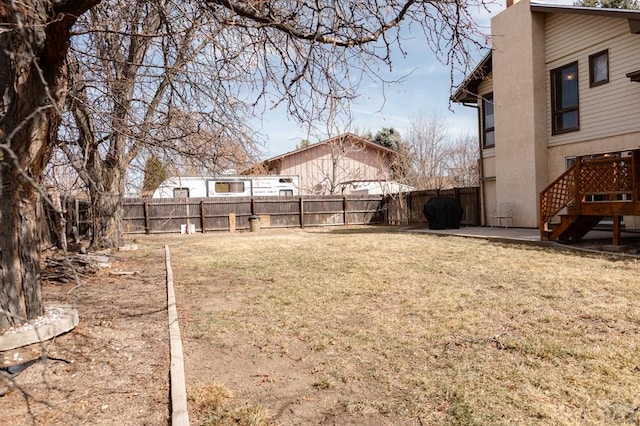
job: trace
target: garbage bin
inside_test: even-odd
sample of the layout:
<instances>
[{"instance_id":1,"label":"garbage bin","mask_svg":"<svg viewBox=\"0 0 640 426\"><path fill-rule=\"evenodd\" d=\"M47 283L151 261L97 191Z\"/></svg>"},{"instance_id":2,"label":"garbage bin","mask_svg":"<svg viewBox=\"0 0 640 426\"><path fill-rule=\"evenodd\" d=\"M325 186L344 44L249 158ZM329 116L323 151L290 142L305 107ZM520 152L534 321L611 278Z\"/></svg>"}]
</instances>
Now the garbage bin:
<instances>
[{"instance_id":1,"label":"garbage bin","mask_svg":"<svg viewBox=\"0 0 640 426\"><path fill-rule=\"evenodd\" d=\"M260 230L260 217L257 215L252 215L249 217L250 229L251 232L255 232Z\"/></svg>"},{"instance_id":2,"label":"garbage bin","mask_svg":"<svg viewBox=\"0 0 640 426\"><path fill-rule=\"evenodd\" d=\"M463 209L460 203L455 199L444 197L433 197L428 200L423 207L423 213L428 222L429 229L457 229L460 227L460 223L463 213Z\"/></svg>"}]
</instances>

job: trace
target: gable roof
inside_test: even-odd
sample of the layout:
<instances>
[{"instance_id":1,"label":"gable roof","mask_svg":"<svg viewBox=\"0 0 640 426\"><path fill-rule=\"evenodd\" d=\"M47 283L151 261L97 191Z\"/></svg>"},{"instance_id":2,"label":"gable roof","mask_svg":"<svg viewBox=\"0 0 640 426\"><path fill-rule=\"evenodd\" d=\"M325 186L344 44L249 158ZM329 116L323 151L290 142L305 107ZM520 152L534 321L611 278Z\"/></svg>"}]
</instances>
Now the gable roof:
<instances>
[{"instance_id":1,"label":"gable roof","mask_svg":"<svg viewBox=\"0 0 640 426\"><path fill-rule=\"evenodd\" d=\"M397 155L397 152L367 139L349 132L341 135L318 142L271 158L263 161L263 163L268 163L279 160L289 156L295 155L302 152L319 147L319 146L326 145L337 142L341 139L347 139L353 142L361 144L370 148L374 149L393 155Z\"/></svg>"},{"instance_id":2,"label":"gable roof","mask_svg":"<svg viewBox=\"0 0 640 426\"><path fill-rule=\"evenodd\" d=\"M563 5L558 5L530 2L530 12L549 13L558 13L597 16L624 19L628 19L629 29L632 34L640 34L640 10L622 9L611 9L595 7L586 7ZM480 62L458 87L455 92L451 97L452 102L465 103L478 103L478 86L492 70L492 54L490 50Z\"/></svg>"}]
</instances>

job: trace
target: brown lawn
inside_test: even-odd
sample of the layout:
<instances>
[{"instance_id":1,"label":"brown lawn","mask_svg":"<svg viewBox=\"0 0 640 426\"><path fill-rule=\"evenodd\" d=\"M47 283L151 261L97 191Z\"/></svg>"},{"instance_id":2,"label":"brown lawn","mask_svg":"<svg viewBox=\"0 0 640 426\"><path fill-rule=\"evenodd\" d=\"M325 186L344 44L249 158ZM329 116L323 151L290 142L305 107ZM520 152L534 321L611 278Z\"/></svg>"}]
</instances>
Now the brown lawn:
<instances>
[{"instance_id":1,"label":"brown lawn","mask_svg":"<svg viewBox=\"0 0 640 426\"><path fill-rule=\"evenodd\" d=\"M111 266L78 282L63 284L45 283L44 294L49 304L64 303L77 307L81 324L71 332L42 344L0 353L3 366L39 357L44 351L51 360L38 362L11 380L0 374L0 424L166 424L169 410L167 323L163 244L170 244L184 349L192 424L229 425L279 425L324 424L349 425L520 424L560 425L636 424L640 423L640 329L640 265L635 257L616 258L578 252L405 232L391 227L295 230L263 230L256 233L134 236L140 250L117 253Z\"/></svg>"},{"instance_id":2,"label":"brown lawn","mask_svg":"<svg viewBox=\"0 0 640 426\"><path fill-rule=\"evenodd\" d=\"M640 264L633 258L616 259L569 251L404 232L391 228L332 229L328 230L288 230L137 238L143 246L170 243L184 348L192 421L201 424L334 424L338 425L517 424L638 424L640 420L640 302Z\"/></svg>"}]
</instances>

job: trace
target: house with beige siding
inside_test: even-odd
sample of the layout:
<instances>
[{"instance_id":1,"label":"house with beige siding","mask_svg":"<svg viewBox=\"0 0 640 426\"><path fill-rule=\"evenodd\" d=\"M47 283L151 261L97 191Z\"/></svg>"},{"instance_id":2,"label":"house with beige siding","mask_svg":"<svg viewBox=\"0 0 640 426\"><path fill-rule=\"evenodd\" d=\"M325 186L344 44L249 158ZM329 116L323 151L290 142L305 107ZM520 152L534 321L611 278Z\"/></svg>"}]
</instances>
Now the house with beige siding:
<instances>
[{"instance_id":1,"label":"house with beige siding","mask_svg":"<svg viewBox=\"0 0 640 426\"><path fill-rule=\"evenodd\" d=\"M478 109L480 138L482 211L484 223L488 225L498 216L511 215L517 227L540 227L542 239L578 239L604 218L613 218L614 234L621 226L636 227L635 215L640 214L638 191L640 175L637 156L640 145L640 11L540 4L524 0L514 3L508 0L506 9L491 19L492 49L458 88L452 100Z\"/></svg>"},{"instance_id":2,"label":"house with beige siding","mask_svg":"<svg viewBox=\"0 0 640 426\"><path fill-rule=\"evenodd\" d=\"M392 175L391 169L397 153L392 150L351 133L346 133L266 160L259 165L251 169L250 173L265 173L279 175L293 175L299 177L299 190L301 194L365 194L397 192L408 188L391 181Z\"/></svg>"}]
</instances>

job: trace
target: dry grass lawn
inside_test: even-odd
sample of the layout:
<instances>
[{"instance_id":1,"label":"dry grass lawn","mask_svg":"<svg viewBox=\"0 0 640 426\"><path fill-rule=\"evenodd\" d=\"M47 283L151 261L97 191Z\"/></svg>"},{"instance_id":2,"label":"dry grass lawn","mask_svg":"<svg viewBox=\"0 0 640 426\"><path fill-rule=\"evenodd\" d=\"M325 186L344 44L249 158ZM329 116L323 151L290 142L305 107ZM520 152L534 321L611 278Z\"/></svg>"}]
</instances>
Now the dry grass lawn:
<instances>
[{"instance_id":1,"label":"dry grass lawn","mask_svg":"<svg viewBox=\"0 0 640 426\"><path fill-rule=\"evenodd\" d=\"M192 417L197 423L227 424L419 424L640 424L640 263L635 259L616 259L548 248L493 243L477 240L402 232L392 228L359 228L161 237L170 243L184 344ZM217 388L215 400L236 408L254 415L223 420L194 397ZM139 243L158 243L159 237L140 238Z\"/></svg>"}]
</instances>

